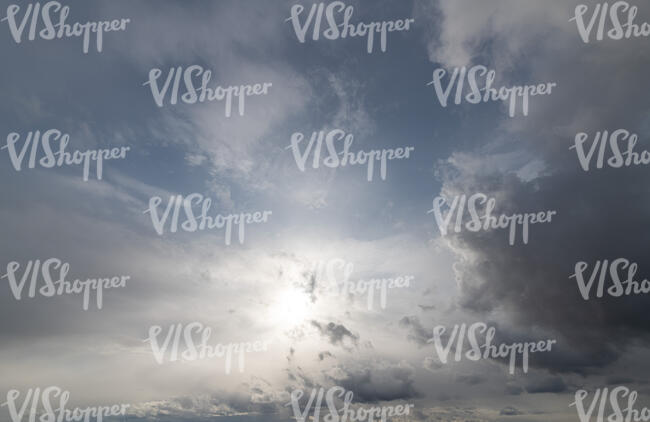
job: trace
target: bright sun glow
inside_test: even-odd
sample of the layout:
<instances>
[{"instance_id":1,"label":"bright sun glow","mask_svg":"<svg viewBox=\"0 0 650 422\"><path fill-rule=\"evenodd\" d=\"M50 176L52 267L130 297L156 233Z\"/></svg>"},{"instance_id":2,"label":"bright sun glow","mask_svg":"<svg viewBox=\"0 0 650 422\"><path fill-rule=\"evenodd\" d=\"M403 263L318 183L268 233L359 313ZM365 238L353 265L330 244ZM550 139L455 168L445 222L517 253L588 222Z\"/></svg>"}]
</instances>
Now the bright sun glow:
<instances>
[{"instance_id":1,"label":"bright sun glow","mask_svg":"<svg viewBox=\"0 0 650 422\"><path fill-rule=\"evenodd\" d=\"M274 323L282 327L292 327L301 323L308 319L312 312L311 303L307 294L303 291L293 288L289 288L280 292L275 298L270 309L270 317Z\"/></svg>"}]
</instances>

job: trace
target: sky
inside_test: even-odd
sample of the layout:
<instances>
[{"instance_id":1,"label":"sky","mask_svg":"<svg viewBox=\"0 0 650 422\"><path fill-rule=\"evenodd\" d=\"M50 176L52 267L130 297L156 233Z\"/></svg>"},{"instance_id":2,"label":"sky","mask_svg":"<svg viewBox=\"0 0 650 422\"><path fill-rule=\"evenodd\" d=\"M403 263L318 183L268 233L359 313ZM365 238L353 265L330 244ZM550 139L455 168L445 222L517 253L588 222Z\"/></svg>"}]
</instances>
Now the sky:
<instances>
[{"instance_id":1,"label":"sky","mask_svg":"<svg viewBox=\"0 0 650 422\"><path fill-rule=\"evenodd\" d=\"M411 414L394 421L576 421L575 392L623 386L638 392L637 408L650 403L648 295L640 294L583 299L574 275L577 262L588 262L587 279L597 261L624 258L639 265L635 280L644 280L650 272L646 226L650 208L645 165L582 169L574 143L577 133L588 133L588 147L598 132L624 129L638 136L635 152L646 150L650 122L647 75L650 62L647 37L596 40L583 41L574 13L581 2L562 0L346 0L353 9L352 23L414 19L409 30L388 32L385 52L377 39L370 54L364 37L313 40L311 26L301 43L290 18L296 4L305 6L298 23L303 24L314 2L274 0L121 0L85 2L70 0L68 23L129 18L124 31L104 32L101 53L92 40L85 55L81 38L27 39L30 22L20 43L14 41L8 20L0 21L0 108L1 146L16 132L18 153L29 132L57 129L70 137L66 152L130 147L123 158L104 160L101 181L92 166L87 182L81 166L28 168L29 150L20 171L13 166L9 148L0 149L0 276L17 261L19 278L28 263L55 258L70 265L68 279L129 276L124 286L104 290L101 310L92 300L85 311L81 295L27 296L15 297L8 277L0 279L0 402L5 403L9 390L21 391L19 405L30 388L56 386L70 393L71 408L128 403L128 421L294 421L290 393L337 386L354 393L354 406L413 404ZM496 199L496 214L556 211L550 223L530 225L528 242L509 244L507 229L442 234L432 210L434 198L479 194ZM505 358L442 362L432 339L435 327L479 323L495 327L498 343L557 341L550 352L532 353L526 374L519 363L513 375ZM435 69L447 69L443 89L454 69L479 65L496 71L495 87L556 83L549 95L530 97L528 113L510 116L507 101L468 103L441 105L432 82ZM194 65L211 71L210 88L271 83L267 94L246 96L243 116L235 104L229 117L222 101L156 105L149 71L160 68L159 89L172 68ZM270 211L266 222L246 224L243 242L235 227L228 245L222 229L156 232L150 198L161 199L156 216L163 214L170 197L195 193L211 199L210 216ZM337 130L353 137L350 152L413 147L408 158L388 160L384 181L377 168L369 182L365 165L314 168L310 154L302 172L291 148L296 133L304 134L299 153L303 153L313 133ZM210 344L268 342L264 350L245 354L244 364L234 358L229 372L224 358L157 362L150 327L163 327L156 344L161 344L170 326L194 323L211 328ZM333 287L343 280L393 279L410 276L407 287L387 289L385 304L364 294L335 294ZM650 22L650 6L636 0L636 23ZM7 405L1 407L0 422L12 421ZM587 1L586 25L598 2ZM19 19L29 3L20 1Z\"/></svg>"}]
</instances>

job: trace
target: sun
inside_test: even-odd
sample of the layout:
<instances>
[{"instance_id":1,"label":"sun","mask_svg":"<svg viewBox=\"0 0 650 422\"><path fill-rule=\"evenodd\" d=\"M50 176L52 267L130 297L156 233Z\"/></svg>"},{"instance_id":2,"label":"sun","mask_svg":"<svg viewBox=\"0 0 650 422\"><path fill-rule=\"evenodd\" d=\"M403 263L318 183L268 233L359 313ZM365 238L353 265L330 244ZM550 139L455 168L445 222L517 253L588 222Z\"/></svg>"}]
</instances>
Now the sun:
<instances>
[{"instance_id":1,"label":"sun","mask_svg":"<svg viewBox=\"0 0 650 422\"><path fill-rule=\"evenodd\" d=\"M312 313L312 305L308 294L302 290L290 287L280 291L273 299L269 311L270 322L277 326L289 328L300 324L309 319Z\"/></svg>"}]
</instances>

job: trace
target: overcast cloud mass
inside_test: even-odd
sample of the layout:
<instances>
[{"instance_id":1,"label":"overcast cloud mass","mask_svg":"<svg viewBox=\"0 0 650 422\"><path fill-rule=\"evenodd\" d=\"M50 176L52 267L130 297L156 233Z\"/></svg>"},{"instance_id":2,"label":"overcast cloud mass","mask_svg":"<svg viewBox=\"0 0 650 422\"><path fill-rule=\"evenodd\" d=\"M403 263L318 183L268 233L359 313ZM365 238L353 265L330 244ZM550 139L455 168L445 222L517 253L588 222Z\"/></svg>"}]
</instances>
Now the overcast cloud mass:
<instances>
[{"instance_id":1,"label":"overcast cloud mass","mask_svg":"<svg viewBox=\"0 0 650 422\"><path fill-rule=\"evenodd\" d=\"M639 393L634 408L650 407L650 300L648 294L608 295L609 274L593 272L596 264L623 258L638 267L619 265L621 281L631 272L639 284L650 276L650 192L647 165L607 166L611 151L594 143L597 133L625 130L637 140L634 152L650 151L649 37L612 37L607 34L613 23L604 15L604 39L597 39L601 2L565 0L351 0L324 3L319 39L313 40L319 2L274 0L58 0L70 7L66 24L127 19L122 30L104 31L100 52L93 32L85 54L83 37L38 37L45 24L25 16L29 1L4 0L0 25L0 140L0 275L16 272L0 280L0 420L16 422L7 403L12 390L19 391L18 411L29 389L57 386L70 393L68 409L129 404L125 414L104 420L204 422L283 422L299 420L292 409L292 392L303 391L299 409L304 409L312 391L337 387L353 393L352 407L411 405L409 415L392 417L394 421L581 421L574 404L577 390L587 390L586 410L596 390L624 386ZM554 340L551 350L530 353L526 372L519 354L513 372L508 358L455 359L458 344L451 340L447 360L437 353L434 327L447 327L439 341L447 347L455 325L479 323L496 328L493 344ZM436 93L434 70L446 69L441 88L446 89L454 71L480 65L495 72L494 88L554 83L548 93L529 97L526 113L520 96L512 110L508 101L468 102L451 85L446 107ZM495 200L494 215L555 211L548 222L528 225L526 243L521 225L510 240L510 228L470 231L448 211L453 199L480 193ZM26 266L51 258L70 264L66 280L129 276L122 286L103 289L101 308L94 292L85 311L83 294L41 295L42 274L33 295ZM70 135L66 152L122 148L122 156L103 160L101 181L93 163L85 181L83 165L38 166L45 152L32 148L34 132L51 129ZM328 166L325 137L318 167L306 152L313 132L353 135L352 152L402 148L406 156L385 163ZM209 346L259 342L257 350L238 355L171 361L175 330L192 325L210 329ZM207 88L251 85L249 96L228 100L183 102L185 76L171 77L160 107L154 91L163 89L171 69L195 66L211 71ZM243 232L234 221L229 234L223 229L183 230L185 204L169 202L172 195L210 198L209 216L251 213ZM350 23L412 21L369 45L367 36L327 38L327 4L334 4L337 23L343 23L343 6L353 7ZM400 278L408 283L372 294L340 290L340 283ZM640 0L617 2L622 25L635 6L634 24L650 23L650 3ZM586 262L583 279L594 284L587 301L582 295L575 265ZM450 217L446 235L437 223L434 201L444 196L441 218ZM169 220L157 230L156 223L169 205ZM180 87L177 104L170 103L175 83ZM588 135L581 147L574 146L579 133ZM605 279L604 295L596 297L599 281ZM150 82L151 69L161 70L156 83ZM170 221L176 212L181 216L174 232ZM604 168L596 168L600 151L604 151ZM195 197L194 214L206 203ZM329 412L323 398L320 420ZM588 11L574 19L581 3ZM62 266L51 265L54 280ZM26 280L21 294L13 285ZM594 144L589 170L586 156ZM334 141L340 154L345 141ZM591 20L588 43L583 37ZM50 141L56 153L61 141Z\"/></svg>"}]
</instances>

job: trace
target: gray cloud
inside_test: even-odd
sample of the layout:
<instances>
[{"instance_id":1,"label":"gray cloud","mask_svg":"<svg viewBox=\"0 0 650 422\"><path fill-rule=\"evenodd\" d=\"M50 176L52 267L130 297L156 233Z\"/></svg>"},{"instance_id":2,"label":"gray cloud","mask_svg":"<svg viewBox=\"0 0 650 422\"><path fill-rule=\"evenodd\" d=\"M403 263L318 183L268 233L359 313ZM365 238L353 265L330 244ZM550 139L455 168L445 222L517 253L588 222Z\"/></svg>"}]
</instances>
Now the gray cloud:
<instances>
[{"instance_id":1,"label":"gray cloud","mask_svg":"<svg viewBox=\"0 0 650 422\"><path fill-rule=\"evenodd\" d=\"M531 394L546 393L559 393L563 392L567 390L567 386L562 378L557 376L555 377L549 377L541 379L534 379L527 383L525 388L527 392Z\"/></svg>"},{"instance_id":2,"label":"gray cloud","mask_svg":"<svg viewBox=\"0 0 650 422\"><path fill-rule=\"evenodd\" d=\"M347 338L352 345L356 346L359 339L358 335L354 334L343 325L330 322L326 324L313 320L312 319L311 325L317 329L319 333L327 338L332 345L347 346L345 341Z\"/></svg>"},{"instance_id":3,"label":"gray cloud","mask_svg":"<svg viewBox=\"0 0 650 422\"><path fill-rule=\"evenodd\" d=\"M407 365L396 365L384 362L361 362L363 363L341 368L343 373L332 379L333 382L354 393L354 402L371 402L401 400L406 400L416 398L420 396L415 387L413 368Z\"/></svg>"},{"instance_id":4,"label":"gray cloud","mask_svg":"<svg viewBox=\"0 0 650 422\"><path fill-rule=\"evenodd\" d=\"M428 330L423 327L418 317L414 316L405 316L399 321L399 325L409 331L408 338L409 340L413 341L419 345L422 346L426 345L428 341L432 338L432 330Z\"/></svg>"}]
</instances>

